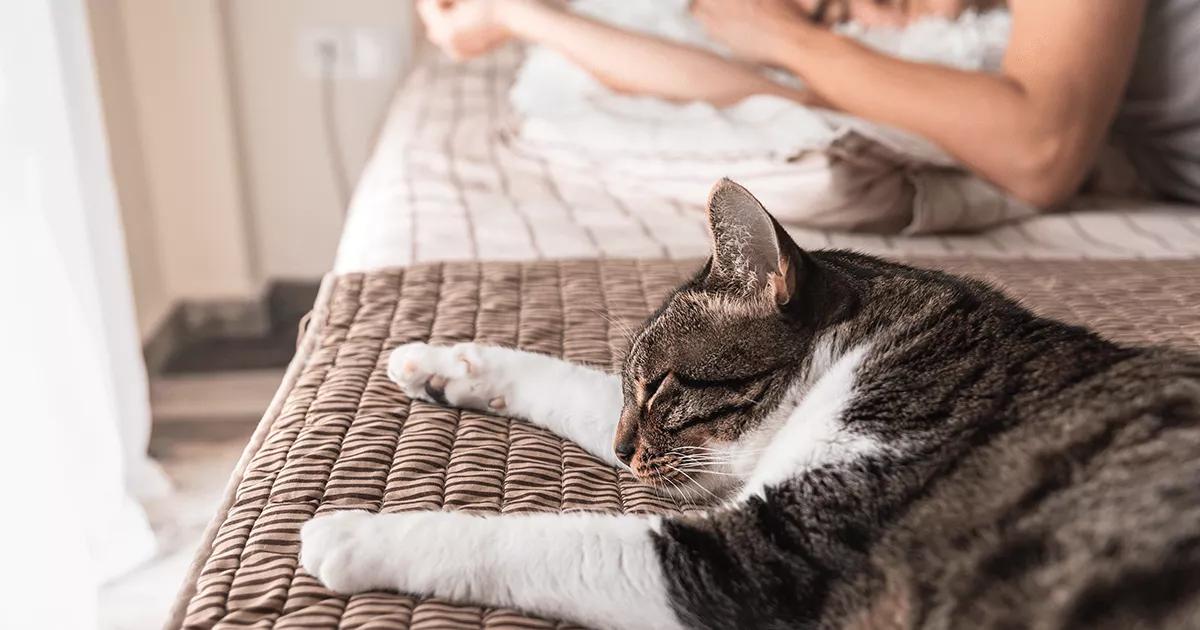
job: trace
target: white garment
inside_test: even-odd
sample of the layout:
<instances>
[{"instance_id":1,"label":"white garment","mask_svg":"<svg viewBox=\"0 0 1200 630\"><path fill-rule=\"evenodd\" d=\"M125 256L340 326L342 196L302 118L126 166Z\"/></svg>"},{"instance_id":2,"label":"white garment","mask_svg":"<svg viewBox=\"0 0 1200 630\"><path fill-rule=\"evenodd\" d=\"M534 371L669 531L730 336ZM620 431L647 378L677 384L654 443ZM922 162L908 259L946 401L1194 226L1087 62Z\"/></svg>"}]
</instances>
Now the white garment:
<instances>
[{"instance_id":1,"label":"white garment","mask_svg":"<svg viewBox=\"0 0 1200 630\"><path fill-rule=\"evenodd\" d=\"M750 188L781 222L808 228L909 234L948 231L972 231L1035 214L1035 210L963 170L951 156L920 136L844 114L806 106L776 95L754 95L723 109L702 102L676 103L653 97L616 94L553 50L532 46L508 96L519 121L515 140L522 149L591 176L632 184L679 203L695 203L715 180L727 176ZM901 29L841 25L838 30L870 46L898 57L982 71L999 69L1011 26L1006 9L984 13L966 12L957 19L927 18ZM586 0L572 4L574 10L615 25L724 54L686 10L686 2L628 2L620 0ZM776 80L796 83L796 78L777 74Z\"/></svg>"},{"instance_id":2,"label":"white garment","mask_svg":"<svg viewBox=\"0 0 1200 630\"><path fill-rule=\"evenodd\" d=\"M899 131L839 113L808 107L775 95L755 95L724 109L704 103L672 103L659 98L616 94L559 53L538 45L530 48L509 95L514 109L522 118L522 137L528 141L582 149L590 152L639 153L707 158L742 158L754 155L785 159L801 151L825 148L848 129L884 139L903 134L905 144L917 146L924 161L950 164L954 161L928 142ZM969 11L956 20L929 17L904 28L868 28L855 24L840 25L837 29L873 48L906 59L937 63L969 70L997 71L1009 37L1010 18L1006 9L980 13ZM625 0L582 0L571 4L574 11L625 29L637 31L727 55L728 51L707 37L699 23L687 11L687 0L632 2ZM792 76L775 75L781 82L798 83Z\"/></svg>"}]
</instances>

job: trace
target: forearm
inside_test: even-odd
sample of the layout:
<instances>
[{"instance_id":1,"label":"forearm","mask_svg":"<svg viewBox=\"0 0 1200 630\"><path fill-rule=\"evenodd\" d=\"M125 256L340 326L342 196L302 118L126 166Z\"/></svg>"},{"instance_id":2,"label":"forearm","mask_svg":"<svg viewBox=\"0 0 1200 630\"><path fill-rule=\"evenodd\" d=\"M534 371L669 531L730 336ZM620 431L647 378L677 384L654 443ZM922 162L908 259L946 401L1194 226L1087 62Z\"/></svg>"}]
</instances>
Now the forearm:
<instances>
[{"instance_id":1,"label":"forearm","mask_svg":"<svg viewBox=\"0 0 1200 630\"><path fill-rule=\"evenodd\" d=\"M914 132L934 142L974 172L1036 205L1050 205L1081 182L1103 135L1092 122L1104 116L1073 116L1069 99L1070 85L1057 86L1059 93L1047 93L1013 78L906 61L874 52L854 42L825 31L811 31L791 42L780 58L786 67L804 78L810 89L838 110Z\"/></svg>"},{"instance_id":2,"label":"forearm","mask_svg":"<svg viewBox=\"0 0 1200 630\"><path fill-rule=\"evenodd\" d=\"M613 465L621 465L613 450L616 426L622 411L623 397L620 376L544 355L505 347L466 343L448 346L414 342L396 348L388 359L388 375L410 398L515 417L537 424L574 441L587 451Z\"/></svg>"},{"instance_id":3,"label":"forearm","mask_svg":"<svg viewBox=\"0 0 1200 630\"><path fill-rule=\"evenodd\" d=\"M674 629L681 627L672 609L660 558L655 545L655 532L662 520L654 516L591 514L521 514L487 517L462 512L415 512L375 514L354 510L323 513L304 525L301 532L301 564L330 590L345 593L384 589L486 605L509 607L582 623L589 627Z\"/></svg>"},{"instance_id":4,"label":"forearm","mask_svg":"<svg viewBox=\"0 0 1200 630\"><path fill-rule=\"evenodd\" d=\"M697 100L719 105L732 104L754 94L771 94L807 102L806 93L775 83L752 66L730 60L706 51L639 33L623 30L568 11L558 6L535 1L513 0L504 6L503 19L506 27L518 38L550 48L569 58L607 86L621 92L646 95L681 101Z\"/></svg>"}]
</instances>

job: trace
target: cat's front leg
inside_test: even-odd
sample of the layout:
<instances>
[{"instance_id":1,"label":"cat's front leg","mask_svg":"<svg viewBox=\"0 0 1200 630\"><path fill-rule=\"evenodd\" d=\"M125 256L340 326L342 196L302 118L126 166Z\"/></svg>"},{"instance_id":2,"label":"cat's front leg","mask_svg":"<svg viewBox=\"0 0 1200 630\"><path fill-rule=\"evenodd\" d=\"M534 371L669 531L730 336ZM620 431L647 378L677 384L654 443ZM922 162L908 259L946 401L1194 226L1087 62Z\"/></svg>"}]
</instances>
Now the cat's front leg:
<instances>
[{"instance_id":1,"label":"cat's front leg","mask_svg":"<svg viewBox=\"0 0 1200 630\"><path fill-rule=\"evenodd\" d=\"M447 405L490 412L528 420L574 441L586 450L613 465L620 465L613 452L613 438L623 402L619 376L544 355L502 347L471 343L442 346L416 342L397 347L389 357L388 374L411 398Z\"/></svg>"},{"instance_id":2,"label":"cat's front leg","mask_svg":"<svg viewBox=\"0 0 1200 630\"><path fill-rule=\"evenodd\" d=\"M301 558L304 568L332 590L345 593L382 589L436 596L462 602L511 607L604 628L674 628L681 627L672 609L652 534L660 522L658 518L591 514L537 514L483 517L451 512L418 512L382 514L354 511L319 516L303 526Z\"/></svg>"}]
</instances>

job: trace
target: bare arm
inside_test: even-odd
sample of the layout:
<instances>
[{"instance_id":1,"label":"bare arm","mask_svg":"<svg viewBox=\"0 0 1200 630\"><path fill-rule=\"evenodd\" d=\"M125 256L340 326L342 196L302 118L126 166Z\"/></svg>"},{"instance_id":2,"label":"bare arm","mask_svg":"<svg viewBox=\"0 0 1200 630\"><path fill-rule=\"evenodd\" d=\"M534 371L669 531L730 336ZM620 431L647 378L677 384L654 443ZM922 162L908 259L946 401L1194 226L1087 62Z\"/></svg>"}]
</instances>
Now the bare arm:
<instances>
[{"instance_id":1,"label":"bare arm","mask_svg":"<svg viewBox=\"0 0 1200 630\"><path fill-rule=\"evenodd\" d=\"M807 93L780 85L763 75L755 66L728 59L703 50L611 26L571 12L558 2L542 0L461 0L448 4L434 0L423 0L418 6L432 39L454 56L465 57L485 52L502 39L497 33L545 46L566 56L611 89L624 93L641 94L682 101L699 100L726 106L755 94L772 94L804 102L808 101Z\"/></svg>"},{"instance_id":2,"label":"bare arm","mask_svg":"<svg viewBox=\"0 0 1200 630\"><path fill-rule=\"evenodd\" d=\"M848 113L900 127L929 138L978 174L1033 205L1044 207L1059 203L1075 191L1093 163L1120 101L1135 53L1146 0L1114 0L1106 2L1047 2L1043 0L1010 0L1014 30L1001 75L996 76L904 61L883 55L799 19L786 0L696 0L696 14L715 35L743 54L788 68L805 79L816 95Z\"/></svg>"}]
</instances>

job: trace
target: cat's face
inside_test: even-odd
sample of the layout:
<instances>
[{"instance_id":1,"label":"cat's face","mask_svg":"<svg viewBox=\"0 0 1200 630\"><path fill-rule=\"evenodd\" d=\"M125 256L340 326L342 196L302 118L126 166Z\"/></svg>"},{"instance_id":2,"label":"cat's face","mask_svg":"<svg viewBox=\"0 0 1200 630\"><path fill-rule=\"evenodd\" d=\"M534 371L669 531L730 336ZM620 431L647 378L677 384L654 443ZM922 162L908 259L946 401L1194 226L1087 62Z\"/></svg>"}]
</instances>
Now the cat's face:
<instances>
[{"instance_id":1,"label":"cat's face","mask_svg":"<svg viewBox=\"0 0 1200 630\"><path fill-rule=\"evenodd\" d=\"M806 281L805 256L752 195L736 184L723 179L711 193L708 210L714 255L697 276L678 289L634 338L623 366L624 407L614 444L615 451L638 477L668 491L692 486L717 487L729 472L727 449L760 425L785 395L802 367L815 334L824 321L810 304L799 304L800 286Z\"/></svg>"}]
</instances>

